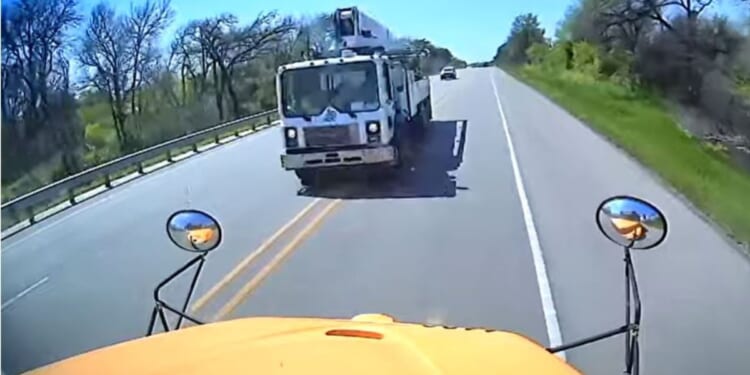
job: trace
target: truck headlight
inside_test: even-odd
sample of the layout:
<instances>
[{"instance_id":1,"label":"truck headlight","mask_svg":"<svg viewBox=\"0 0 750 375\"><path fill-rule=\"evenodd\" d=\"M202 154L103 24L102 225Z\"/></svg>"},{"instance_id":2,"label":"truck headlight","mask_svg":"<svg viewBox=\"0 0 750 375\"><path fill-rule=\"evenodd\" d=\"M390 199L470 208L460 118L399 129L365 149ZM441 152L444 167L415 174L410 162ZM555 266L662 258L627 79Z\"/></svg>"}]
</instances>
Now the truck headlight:
<instances>
[{"instance_id":1,"label":"truck headlight","mask_svg":"<svg viewBox=\"0 0 750 375\"><path fill-rule=\"evenodd\" d=\"M380 142L380 124L378 121L366 122L367 142L370 143L376 143Z\"/></svg>"},{"instance_id":2,"label":"truck headlight","mask_svg":"<svg viewBox=\"0 0 750 375\"><path fill-rule=\"evenodd\" d=\"M377 134L380 130L380 126L379 122L371 122L367 123L367 132L370 134Z\"/></svg>"},{"instance_id":3,"label":"truck headlight","mask_svg":"<svg viewBox=\"0 0 750 375\"><path fill-rule=\"evenodd\" d=\"M298 138L297 140L298 133L296 129L292 127L284 128L284 132L285 142L287 148L294 148L298 147Z\"/></svg>"},{"instance_id":4,"label":"truck headlight","mask_svg":"<svg viewBox=\"0 0 750 375\"><path fill-rule=\"evenodd\" d=\"M285 135L288 140L296 139L297 137L297 130L294 128L286 128L285 131Z\"/></svg>"}]
</instances>

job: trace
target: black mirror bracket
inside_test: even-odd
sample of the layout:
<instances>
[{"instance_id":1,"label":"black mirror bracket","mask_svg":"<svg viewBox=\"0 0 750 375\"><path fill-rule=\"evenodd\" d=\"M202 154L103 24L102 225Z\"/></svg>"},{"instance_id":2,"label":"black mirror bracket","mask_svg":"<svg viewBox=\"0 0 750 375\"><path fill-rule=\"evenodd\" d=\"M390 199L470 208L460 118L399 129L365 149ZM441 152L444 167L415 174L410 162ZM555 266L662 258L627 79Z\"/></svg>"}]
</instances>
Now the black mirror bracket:
<instances>
[{"instance_id":1,"label":"black mirror bracket","mask_svg":"<svg viewBox=\"0 0 750 375\"><path fill-rule=\"evenodd\" d=\"M639 363L640 355L638 338L639 338L641 315L641 304L636 276L633 265L629 247L624 247L624 256L626 284L625 286L626 298L625 325L597 335L554 347L547 348L548 352L555 353L582 346L618 335L625 334L625 365L624 374L633 375L639 374ZM631 299L634 304L631 309Z\"/></svg>"},{"instance_id":2,"label":"black mirror bracket","mask_svg":"<svg viewBox=\"0 0 750 375\"><path fill-rule=\"evenodd\" d=\"M200 325L205 323L187 314L187 310L196 285L203 268L206 259L207 253L204 253L195 257L189 261L178 270L167 277L154 289L154 297L155 305L150 318L149 327L146 336L150 336L154 333L157 323L157 318L162 327L163 332L168 332L172 330L180 329L184 320L188 320L195 324ZM193 267L196 268L191 281L190 287L183 303L182 309L178 309L172 306L161 298L160 293L161 289L173 281L182 274ZM166 315L165 310L177 315L178 319L171 329Z\"/></svg>"}]
</instances>

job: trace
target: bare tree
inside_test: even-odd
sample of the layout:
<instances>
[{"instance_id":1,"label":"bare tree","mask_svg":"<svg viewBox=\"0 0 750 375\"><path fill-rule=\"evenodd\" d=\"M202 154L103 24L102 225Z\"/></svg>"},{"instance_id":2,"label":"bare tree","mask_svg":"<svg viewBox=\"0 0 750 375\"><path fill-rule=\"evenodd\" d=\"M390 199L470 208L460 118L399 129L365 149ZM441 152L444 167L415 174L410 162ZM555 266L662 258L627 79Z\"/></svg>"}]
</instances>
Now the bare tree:
<instances>
[{"instance_id":1,"label":"bare tree","mask_svg":"<svg viewBox=\"0 0 750 375\"><path fill-rule=\"evenodd\" d=\"M141 131L138 116L142 111L141 92L147 84L158 79L160 56L158 48L158 37L171 21L174 14L168 0L156 2L149 0L141 5L131 8L130 14L126 16L117 15L112 7L105 3L98 4L92 10L80 44L78 59L86 69L86 83L107 94L114 126L121 149L128 150L137 147L137 140Z\"/></svg>"},{"instance_id":2,"label":"bare tree","mask_svg":"<svg viewBox=\"0 0 750 375\"><path fill-rule=\"evenodd\" d=\"M211 82L209 78L214 64L208 50L210 46L216 44L222 29L227 29L229 24L237 22L234 16L227 14L214 18L192 22L177 31L175 38L171 45L171 57L173 64L177 64L181 81L183 105L187 105L188 95L187 81L191 81L192 93L196 98L202 97L213 83L218 89L219 82Z\"/></svg>"},{"instance_id":3,"label":"bare tree","mask_svg":"<svg viewBox=\"0 0 750 375\"><path fill-rule=\"evenodd\" d=\"M192 84L192 93L199 97L205 92L208 69L205 57L205 51L200 43L193 38L198 28L195 24L191 24L177 31L175 38L171 43L170 62L170 67L178 72L180 78L182 105L187 105L189 96L187 84L189 80Z\"/></svg>"},{"instance_id":4,"label":"bare tree","mask_svg":"<svg viewBox=\"0 0 750 375\"><path fill-rule=\"evenodd\" d=\"M28 125L35 129L42 126L49 116L48 95L51 89L67 90L67 63L63 51L67 28L77 25L81 18L76 11L76 0L20 0L12 6L2 6L2 36L3 70L8 69L10 74L21 81L19 87L24 95L14 98L23 102L23 114Z\"/></svg>"},{"instance_id":5,"label":"bare tree","mask_svg":"<svg viewBox=\"0 0 750 375\"><path fill-rule=\"evenodd\" d=\"M333 47L335 42L333 24L333 14L321 14L314 17L302 19L298 24L295 43L302 47L305 57L313 58L327 51Z\"/></svg>"},{"instance_id":6,"label":"bare tree","mask_svg":"<svg viewBox=\"0 0 750 375\"><path fill-rule=\"evenodd\" d=\"M171 9L169 0L160 0L156 1L148 0L140 6L133 7L127 20L126 32L133 61L129 87L130 97L130 112L134 114L140 112L140 107L137 103L141 89L144 84L146 74L149 69L153 68L153 64L157 62L159 57L156 44L161 33L171 22L175 12Z\"/></svg>"},{"instance_id":7,"label":"bare tree","mask_svg":"<svg viewBox=\"0 0 750 375\"><path fill-rule=\"evenodd\" d=\"M206 65L206 72L210 72L214 88L215 102L220 120L224 119L224 94L226 82L219 74L219 66L220 62L224 57L229 44L224 41L226 37L225 34L232 30L238 22L236 16L229 14L224 14L217 17L204 20L196 24L195 31L195 37L198 41L201 47L201 63Z\"/></svg>"},{"instance_id":8,"label":"bare tree","mask_svg":"<svg viewBox=\"0 0 750 375\"><path fill-rule=\"evenodd\" d=\"M333 24L333 15L329 13L323 13L314 16L302 17L292 21L293 26L292 30L281 37L277 43L272 54L272 62L274 67L296 61L319 58L332 52L335 42Z\"/></svg>"},{"instance_id":9,"label":"bare tree","mask_svg":"<svg viewBox=\"0 0 750 375\"><path fill-rule=\"evenodd\" d=\"M250 25L243 27L237 27L236 18L224 18L224 22L210 24L205 37L207 50L214 63L213 73L215 82L220 80L219 91L226 89L232 103L232 116L237 117L241 112L234 80L237 67L250 62L262 55L267 54L274 50L284 36L293 29L293 24L290 18L279 18L276 12L261 13Z\"/></svg>"},{"instance_id":10,"label":"bare tree","mask_svg":"<svg viewBox=\"0 0 750 375\"><path fill-rule=\"evenodd\" d=\"M91 13L82 38L78 54L79 61L86 69L85 81L99 91L106 94L110 107L112 118L118 141L122 150L128 150L134 146L134 135L127 127L126 122L128 115L126 111L126 102L128 94L128 81L134 72L133 60L129 46L127 20L123 17L117 16L114 10L107 3L100 3L94 7Z\"/></svg>"},{"instance_id":11,"label":"bare tree","mask_svg":"<svg viewBox=\"0 0 750 375\"><path fill-rule=\"evenodd\" d=\"M210 85L213 89L214 100L220 121L226 118L225 104L229 103L232 117L239 117L242 112L237 88L239 77L238 68L246 66L261 56L281 56L280 62L286 58L281 55L290 53L294 47L294 33L295 23L289 18L279 17L276 12L260 13L250 25L241 26L236 16L227 14L192 22L179 30L171 45L171 52L174 68L179 71L183 101L183 105L187 103L188 91L188 82L192 83L192 92L199 97L206 93Z\"/></svg>"},{"instance_id":12,"label":"bare tree","mask_svg":"<svg viewBox=\"0 0 750 375\"><path fill-rule=\"evenodd\" d=\"M51 153L61 151L65 168L70 172L79 168L77 149L81 136L73 99L69 91L68 64L65 54L65 48L69 30L80 22L76 0L19 0L2 6L2 119L4 127L3 152L6 169L3 178L13 177L27 163L51 156ZM26 158L5 158L8 153L17 155L24 154Z\"/></svg>"},{"instance_id":13,"label":"bare tree","mask_svg":"<svg viewBox=\"0 0 750 375\"><path fill-rule=\"evenodd\" d=\"M714 3L714 0L611 0L614 2L602 13L608 20L610 26L617 27L627 35L640 37L642 28L636 27L647 20L652 20L671 35L667 37L659 37L662 42L669 40L678 43L678 45L668 44L662 44L670 50L669 56L679 56L675 69L675 80L684 84L683 88L687 95L688 100L695 103L700 99L700 87L701 77L705 72L699 63L700 52L698 36L699 30L699 16Z\"/></svg>"}]
</instances>

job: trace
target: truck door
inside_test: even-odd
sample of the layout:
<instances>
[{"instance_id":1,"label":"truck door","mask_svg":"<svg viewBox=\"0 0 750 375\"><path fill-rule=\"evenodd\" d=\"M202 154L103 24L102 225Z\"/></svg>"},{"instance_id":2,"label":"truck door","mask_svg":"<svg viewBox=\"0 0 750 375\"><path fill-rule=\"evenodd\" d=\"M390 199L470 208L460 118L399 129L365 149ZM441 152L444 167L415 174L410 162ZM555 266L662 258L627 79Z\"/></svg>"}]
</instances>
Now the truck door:
<instances>
[{"instance_id":1,"label":"truck door","mask_svg":"<svg viewBox=\"0 0 750 375\"><path fill-rule=\"evenodd\" d=\"M405 68L400 64L392 67L391 74L393 84L394 96L394 100L396 103L396 108L398 115L397 121L404 121L408 114L409 104L408 106L409 97L407 79Z\"/></svg>"},{"instance_id":2,"label":"truck door","mask_svg":"<svg viewBox=\"0 0 750 375\"><path fill-rule=\"evenodd\" d=\"M390 117L394 116L398 111L398 106L397 102L394 97L393 78L391 74L392 72L392 65L386 62L384 62L382 66L383 68L383 80L384 84L382 86L385 94L383 102L387 110L387 115Z\"/></svg>"}]
</instances>

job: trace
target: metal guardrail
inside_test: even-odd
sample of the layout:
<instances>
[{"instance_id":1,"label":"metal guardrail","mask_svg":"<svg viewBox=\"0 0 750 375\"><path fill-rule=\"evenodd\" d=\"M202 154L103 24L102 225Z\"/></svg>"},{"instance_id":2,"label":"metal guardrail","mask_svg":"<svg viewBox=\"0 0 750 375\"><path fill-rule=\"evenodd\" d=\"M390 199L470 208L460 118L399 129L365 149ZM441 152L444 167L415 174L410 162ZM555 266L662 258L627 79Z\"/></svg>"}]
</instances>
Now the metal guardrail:
<instances>
[{"instance_id":1,"label":"metal guardrail","mask_svg":"<svg viewBox=\"0 0 750 375\"><path fill-rule=\"evenodd\" d=\"M144 174L143 166L144 162L166 156L166 160L172 162L172 150L192 146L193 152L199 152L198 143L213 138L215 143L219 143L221 136L234 130L235 136L239 136L240 128L250 124L247 123L265 118L267 127L272 124L272 116L278 112L274 109L219 124L212 127L179 137L118 158L70 176L6 202L0 206L3 212L3 216L12 219L14 225L26 220L20 217L19 213L25 213L31 225L36 224L35 211L41 207L45 209L68 200L72 206L77 203L75 190L102 181L107 188L112 188L112 175L131 167L137 166L139 174ZM255 130L259 123L253 123L251 128ZM3 230L8 227L4 222Z\"/></svg>"}]
</instances>

